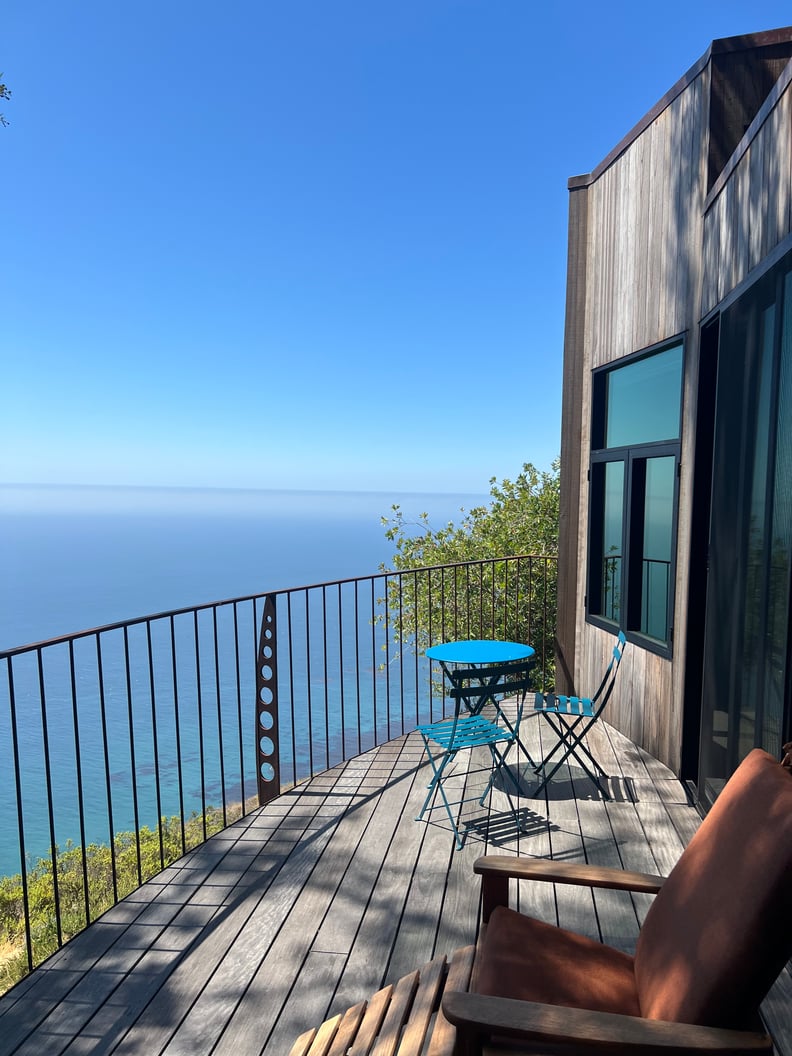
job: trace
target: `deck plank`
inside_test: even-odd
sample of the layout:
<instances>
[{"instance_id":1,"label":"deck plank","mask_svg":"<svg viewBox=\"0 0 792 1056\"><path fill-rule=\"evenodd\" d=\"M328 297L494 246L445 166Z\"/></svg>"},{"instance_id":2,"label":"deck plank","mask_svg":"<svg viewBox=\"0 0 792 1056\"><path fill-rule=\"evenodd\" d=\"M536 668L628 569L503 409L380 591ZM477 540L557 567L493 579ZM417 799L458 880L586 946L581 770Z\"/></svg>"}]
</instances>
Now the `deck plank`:
<instances>
[{"instance_id":1,"label":"deck plank","mask_svg":"<svg viewBox=\"0 0 792 1056\"><path fill-rule=\"evenodd\" d=\"M470 824L462 851L457 851L442 807L421 823L414 822L429 777L419 737L400 737L281 796L182 858L101 918L0 1001L0 1054L174 1056L282 1054L305 1032L404 977L419 966L476 940L480 890L471 865L483 853L553 856L667 874L700 822L681 785L666 768L602 723L589 736L592 749L609 774L613 798L605 802L575 766L562 769L540 799L531 794L538 784L524 760L509 757L521 773L524 832L513 832L505 794L497 786L482 806L467 803L461 814ZM628 949L651 899L614 892L575 892L548 884L522 884L512 892L513 905L552 921L560 908L561 921ZM484 779L473 753L460 756L448 786L457 798L482 791ZM784 976L768 1001L769 1016L789 1052L789 976ZM549 749L548 732L533 717L523 723L523 736L533 756ZM376 1001L364 1013L370 1019L377 1016Z\"/></svg>"},{"instance_id":2,"label":"deck plank","mask_svg":"<svg viewBox=\"0 0 792 1056\"><path fill-rule=\"evenodd\" d=\"M408 906L407 919L403 920L411 883L423 836L422 825L400 823L400 819L414 817L416 802L424 795L425 772L420 759L409 753L404 756L401 764L407 779L393 785L380 800L374 824L358 848L355 858L355 893L349 906L346 896L339 902L346 917L352 917L353 927L348 927L343 938L337 934L334 941L339 948L343 942L348 957L332 1003L331 1011L341 1011L363 995L374 992L385 984L400 979L388 967L392 950L401 926L408 927L411 919ZM326 939L321 932L317 937L316 948ZM409 967L413 970L424 961L419 960ZM336 913L335 925L338 930L339 919Z\"/></svg>"},{"instance_id":3,"label":"deck plank","mask_svg":"<svg viewBox=\"0 0 792 1056\"><path fill-rule=\"evenodd\" d=\"M283 798L282 828L270 830L283 836L281 840L266 840L241 874L235 900L230 903L220 924L202 937L200 954L184 958L154 994L116 1050L120 1053L160 1052L166 1044L175 1053L187 1036L197 1044L192 1053L205 1051L222 1028L262 955L261 951L276 934L306 881L322 848L320 811L326 799L322 796L304 799L293 791Z\"/></svg>"}]
</instances>

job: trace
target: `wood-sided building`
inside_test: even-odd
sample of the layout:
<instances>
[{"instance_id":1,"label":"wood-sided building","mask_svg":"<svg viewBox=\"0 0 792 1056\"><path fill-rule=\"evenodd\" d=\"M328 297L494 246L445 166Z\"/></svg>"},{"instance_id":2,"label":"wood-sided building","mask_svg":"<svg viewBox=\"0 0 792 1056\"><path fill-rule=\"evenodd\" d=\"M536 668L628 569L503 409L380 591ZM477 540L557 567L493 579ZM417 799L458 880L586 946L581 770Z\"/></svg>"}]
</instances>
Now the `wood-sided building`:
<instances>
[{"instance_id":1,"label":"wood-sided building","mask_svg":"<svg viewBox=\"0 0 792 1056\"><path fill-rule=\"evenodd\" d=\"M606 719L697 787L702 802L709 803L750 746L761 745L775 753L790 735L790 577L792 557L792 39L791 27L713 42L705 54L590 174L571 178L562 429L562 481L559 581L559 682L569 691L590 692L601 674L616 628L623 627L630 643Z\"/></svg>"}]
</instances>

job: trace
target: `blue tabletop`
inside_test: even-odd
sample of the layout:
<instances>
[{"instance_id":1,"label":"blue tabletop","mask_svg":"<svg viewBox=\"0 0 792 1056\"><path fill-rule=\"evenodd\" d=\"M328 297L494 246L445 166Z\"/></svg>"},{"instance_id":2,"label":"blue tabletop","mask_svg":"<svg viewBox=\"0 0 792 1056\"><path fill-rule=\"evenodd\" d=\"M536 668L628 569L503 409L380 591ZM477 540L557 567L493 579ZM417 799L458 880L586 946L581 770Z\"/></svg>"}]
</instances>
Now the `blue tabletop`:
<instances>
[{"instance_id":1,"label":"blue tabletop","mask_svg":"<svg viewBox=\"0 0 792 1056\"><path fill-rule=\"evenodd\" d=\"M487 640L471 640L450 642L430 647L425 654L430 659L446 663L463 664L477 664L500 663L528 658L534 655L535 650L529 645L509 641Z\"/></svg>"}]
</instances>

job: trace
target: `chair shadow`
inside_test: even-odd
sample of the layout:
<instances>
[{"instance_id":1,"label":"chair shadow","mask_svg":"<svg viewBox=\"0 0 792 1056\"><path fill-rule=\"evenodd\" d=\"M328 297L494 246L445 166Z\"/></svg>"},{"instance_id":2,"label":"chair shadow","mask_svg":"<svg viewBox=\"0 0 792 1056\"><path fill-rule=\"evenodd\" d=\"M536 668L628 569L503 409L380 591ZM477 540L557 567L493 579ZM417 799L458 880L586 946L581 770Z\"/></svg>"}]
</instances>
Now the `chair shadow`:
<instances>
[{"instance_id":1,"label":"chair shadow","mask_svg":"<svg viewBox=\"0 0 792 1056\"><path fill-rule=\"evenodd\" d=\"M559 827L528 807L518 808L516 816L509 810L491 811L488 815L463 821L461 826L464 830L463 841L472 835L491 845L498 846L514 843L518 838L522 840L537 836L544 836L550 831L559 831Z\"/></svg>"},{"instance_id":2,"label":"chair shadow","mask_svg":"<svg viewBox=\"0 0 792 1056\"><path fill-rule=\"evenodd\" d=\"M561 771L550 780L537 798L536 793L540 786L543 777L536 774L528 764L522 766L508 765L509 777L499 773L492 786L502 791L514 793L516 780L520 798L544 800L548 802L577 799L608 801L618 803L635 803L639 802L634 779L622 775L608 776L601 779L609 794L609 800L605 799L601 792L581 768L575 767L563 768L564 777Z\"/></svg>"}]
</instances>

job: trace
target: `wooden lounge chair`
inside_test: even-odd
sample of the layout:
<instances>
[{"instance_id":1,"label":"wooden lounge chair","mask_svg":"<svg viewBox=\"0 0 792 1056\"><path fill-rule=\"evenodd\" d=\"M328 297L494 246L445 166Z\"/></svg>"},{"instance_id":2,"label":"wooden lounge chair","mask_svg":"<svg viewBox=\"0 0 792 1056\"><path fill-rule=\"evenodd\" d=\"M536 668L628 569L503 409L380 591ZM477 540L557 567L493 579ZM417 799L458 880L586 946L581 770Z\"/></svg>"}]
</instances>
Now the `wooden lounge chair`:
<instances>
[{"instance_id":1,"label":"wooden lounge chair","mask_svg":"<svg viewBox=\"0 0 792 1056\"><path fill-rule=\"evenodd\" d=\"M441 1006L446 1018L458 1028L457 1053L493 1051L642 1054L668 1052L748 1053L773 1051L770 1039L761 1029L758 1006L792 954L792 772L765 752L755 748L737 769L668 878L562 863L494 856L480 859L473 868L482 876L484 923L469 992L446 990ZM576 934L526 917L508 908L509 877L658 893L643 924L634 957Z\"/></svg>"},{"instance_id":2,"label":"wooden lounge chair","mask_svg":"<svg viewBox=\"0 0 792 1056\"><path fill-rule=\"evenodd\" d=\"M320 1027L310 1029L299 1037L290 1051L289 1056L427 1056L454 1056L456 1041L456 1030L443 1015L439 1007L445 987L461 992L467 990L474 958L474 946L457 949L449 961L441 956L379 991L370 998L327 1020Z\"/></svg>"}]
</instances>

